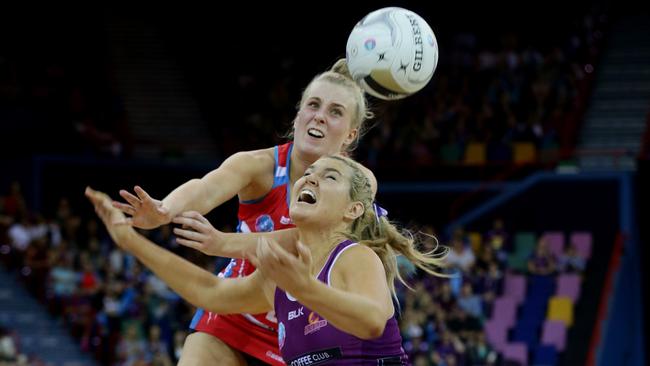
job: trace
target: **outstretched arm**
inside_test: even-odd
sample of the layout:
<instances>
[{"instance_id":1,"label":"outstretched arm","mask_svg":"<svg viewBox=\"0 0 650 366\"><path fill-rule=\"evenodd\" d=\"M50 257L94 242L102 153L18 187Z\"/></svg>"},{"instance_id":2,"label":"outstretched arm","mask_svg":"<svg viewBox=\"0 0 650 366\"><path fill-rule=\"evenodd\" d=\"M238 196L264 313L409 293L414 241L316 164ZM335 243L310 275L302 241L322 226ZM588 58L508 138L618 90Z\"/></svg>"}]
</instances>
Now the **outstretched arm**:
<instances>
[{"instance_id":1,"label":"outstretched arm","mask_svg":"<svg viewBox=\"0 0 650 366\"><path fill-rule=\"evenodd\" d=\"M97 213L105 225L112 238L118 246L132 254L183 298L194 305L216 313L222 314L247 312L259 313L274 309L262 290L265 285L265 280L257 273L247 277L235 279L222 279L157 245L145 238L129 226L116 224L125 218L122 212L112 206L110 197L103 193L87 188L85 194L93 204Z\"/></svg>"},{"instance_id":2,"label":"outstretched arm","mask_svg":"<svg viewBox=\"0 0 650 366\"><path fill-rule=\"evenodd\" d=\"M298 231L294 228L275 231L271 232L239 233L224 233L214 228L206 218L196 211L188 211L181 214L172 220L174 223L182 225L184 228L174 228L174 233L178 236L177 242L182 245L198 250L207 255L221 256L231 258L247 258L256 251L258 238L265 237L275 240L281 245L286 248L293 248L298 238Z\"/></svg>"},{"instance_id":3,"label":"outstretched arm","mask_svg":"<svg viewBox=\"0 0 650 366\"><path fill-rule=\"evenodd\" d=\"M130 225L144 229L152 229L171 222L172 218L185 211L193 210L205 214L233 197L260 177L272 170L273 163L272 156L267 149L236 153L225 160L220 167L210 172L200 179L193 179L183 184L175 189L161 201L151 198L139 185L134 188L135 195L121 189L120 194L128 203L114 202L114 206L130 216L119 223Z\"/></svg>"}]
</instances>

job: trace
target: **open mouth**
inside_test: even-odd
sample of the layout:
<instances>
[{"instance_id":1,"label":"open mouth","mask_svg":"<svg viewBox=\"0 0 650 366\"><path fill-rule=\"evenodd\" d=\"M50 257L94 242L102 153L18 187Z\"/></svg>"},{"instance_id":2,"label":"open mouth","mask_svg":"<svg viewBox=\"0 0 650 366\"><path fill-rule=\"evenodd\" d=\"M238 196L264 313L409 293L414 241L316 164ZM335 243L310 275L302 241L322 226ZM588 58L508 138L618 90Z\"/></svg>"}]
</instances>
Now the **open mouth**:
<instances>
[{"instance_id":1,"label":"open mouth","mask_svg":"<svg viewBox=\"0 0 650 366\"><path fill-rule=\"evenodd\" d=\"M298 198L298 202L303 202L309 204L314 204L317 202L316 195L308 189L304 189L299 193Z\"/></svg>"},{"instance_id":2,"label":"open mouth","mask_svg":"<svg viewBox=\"0 0 650 366\"><path fill-rule=\"evenodd\" d=\"M309 136L316 138L324 138L324 134L323 132L319 130L314 128L310 128L307 132L308 132Z\"/></svg>"}]
</instances>

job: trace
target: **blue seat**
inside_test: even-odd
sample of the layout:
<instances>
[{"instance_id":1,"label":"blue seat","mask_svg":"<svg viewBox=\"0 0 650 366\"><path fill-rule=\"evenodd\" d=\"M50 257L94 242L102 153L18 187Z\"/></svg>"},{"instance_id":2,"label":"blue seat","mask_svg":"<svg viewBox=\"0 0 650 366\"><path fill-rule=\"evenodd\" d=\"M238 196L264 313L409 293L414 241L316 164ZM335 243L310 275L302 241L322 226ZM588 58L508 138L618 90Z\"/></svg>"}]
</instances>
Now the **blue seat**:
<instances>
[{"instance_id":1,"label":"blue seat","mask_svg":"<svg viewBox=\"0 0 650 366\"><path fill-rule=\"evenodd\" d=\"M521 342L526 343L529 349L534 349L539 343L539 325L533 323L523 322L519 321L515 327L512 337L513 341L517 342Z\"/></svg>"},{"instance_id":2,"label":"blue seat","mask_svg":"<svg viewBox=\"0 0 650 366\"><path fill-rule=\"evenodd\" d=\"M529 298L528 296L526 300L521 308L520 317L517 322L525 322L529 324L535 324L539 327L541 325L546 316L546 312L547 304L546 300L538 298Z\"/></svg>"},{"instance_id":3,"label":"blue seat","mask_svg":"<svg viewBox=\"0 0 650 366\"><path fill-rule=\"evenodd\" d=\"M554 346L546 345L541 345L536 347L534 351L533 358L533 365L546 366L555 366L557 363L557 352Z\"/></svg>"}]
</instances>

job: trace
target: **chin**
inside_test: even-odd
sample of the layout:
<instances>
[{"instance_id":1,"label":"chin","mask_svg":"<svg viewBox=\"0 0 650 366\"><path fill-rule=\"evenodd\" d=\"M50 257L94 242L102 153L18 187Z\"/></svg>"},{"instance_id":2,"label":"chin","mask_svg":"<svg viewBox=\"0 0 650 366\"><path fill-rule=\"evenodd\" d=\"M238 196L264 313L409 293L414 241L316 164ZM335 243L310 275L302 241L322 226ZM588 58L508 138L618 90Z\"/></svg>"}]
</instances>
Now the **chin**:
<instances>
[{"instance_id":1,"label":"chin","mask_svg":"<svg viewBox=\"0 0 650 366\"><path fill-rule=\"evenodd\" d=\"M304 220L305 216L305 214L302 209L294 198L291 202L289 207L290 217L293 222Z\"/></svg>"},{"instance_id":2,"label":"chin","mask_svg":"<svg viewBox=\"0 0 650 366\"><path fill-rule=\"evenodd\" d=\"M318 155L322 154L322 153L325 149L323 145L322 144L318 144L311 142L305 142L301 145L303 152Z\"/></svg>"},{"instance_id":3,"label":"chin","mask_svg":"<svg viewBox=\"0 0 650 366\"><path fill-rule=\"evenodd\" d=\"M297 213L298 214L291 213L291 217L292 223L298 227L308 224L310 221L308 216Z\"/></svg>"},{"instance_id":4,"label":"chin","mask_svg":"<svg viewBox=\"0 0 650 366\"><path fill-rule=\"evenodd\" d=\"M305 207L300 204L294 206L293 204L290 208L290 214L292 222L297 225L303 224L318 223L322 221L319 215L316 211L316 207L309 206Z\"/></svg>"},{"instance_id":5,"label":"chin","mask_svg":"<svg viewBox=\"0 0 650 366\"><path fill-rule=\"evenodd\" d=\"M329 146L327 142L324 139L320 141L304 141L301 145L302 150L307 153L316 155L321 156L329 154L333 147Z\"/></svg>"}]
</instances>

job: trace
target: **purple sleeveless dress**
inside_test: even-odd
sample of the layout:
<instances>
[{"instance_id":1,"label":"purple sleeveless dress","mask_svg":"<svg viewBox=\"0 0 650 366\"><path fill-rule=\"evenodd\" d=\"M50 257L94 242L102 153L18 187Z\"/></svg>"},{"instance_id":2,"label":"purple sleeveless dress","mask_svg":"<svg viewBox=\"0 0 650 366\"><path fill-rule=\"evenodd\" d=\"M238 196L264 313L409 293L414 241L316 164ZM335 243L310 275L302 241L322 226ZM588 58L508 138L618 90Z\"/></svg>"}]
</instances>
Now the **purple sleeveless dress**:
<instances>
[{"instance_id":1,"label":"purple sleeveless dress","mask_svg":"<svg viewBox=\"0 0 650 366\"><path fill-rule=\"evenodd\" d=\"M394 316L388 320L383 335L373 340L364 340L342 331L329 324L322 316L303 305L290 295L278 287L275 293L274 303L278 324L278 338L280 351L285 362L288 366L325 365L408 365L408 359L402 347L402 341L397 322ZM333 250L317 278L321 281L329 285L330 273L331 269L342 252L348 248L358 244L347 240L342 242Z\"/></svg>"}]
</instances>

